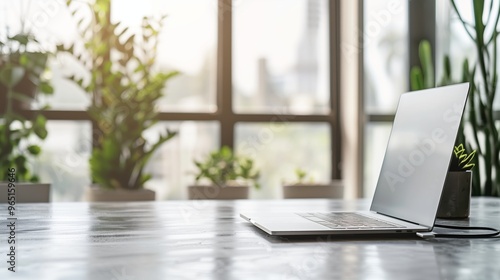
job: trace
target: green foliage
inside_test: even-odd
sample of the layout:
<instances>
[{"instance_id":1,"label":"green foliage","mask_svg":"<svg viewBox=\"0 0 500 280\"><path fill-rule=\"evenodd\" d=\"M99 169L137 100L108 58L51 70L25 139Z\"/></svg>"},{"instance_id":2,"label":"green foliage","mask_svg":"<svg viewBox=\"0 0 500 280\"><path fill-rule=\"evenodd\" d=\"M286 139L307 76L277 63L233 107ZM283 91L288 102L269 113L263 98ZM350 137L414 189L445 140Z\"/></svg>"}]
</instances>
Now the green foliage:
<instances>
[{"instance_id":1,"label":"green foliage","mask_svg":"<svg viewBox=\"0 0 500 280\"><path fill-rule=\"evenodd\" d=\"M306 170L299 168L297 168L296 170L295 168L296 184L303 184L312 183L314 182L314 178L310 175L308 173Z\"/></svg>"},{"instance_id":2,"label":"green foliage","mask_svg":"<svg viewBox=\"0 0 500 280\"><path fill-rule=\"evenodd\" d=\"M4 41L0 40L0 110L2 114L0 118L0 181L6 181L8 168L16 168L17 181L28 182L36 182L40 179L29 169L29 161L41 153L41 147L29 144L29 139L35 137L41 140L47 138L46 119L38 112L26 114L26 112L37 93L52 94L53 89L49 82L43 78L43 73L46 69L46 64L49 54L45 52L34 52L28 51L28 47L32 49L40 48L34 36L28 33L20 33L14 36L9 37Z\"/></svg>"},{"instance_id":3,"label":"green foliage","mask_svg":"<svg viewBox=\"0 0 500 280\"><path fill-rule=\"evenodd\" d=\"M219 150L211 152L204 161L194 161L198 171L195 178L196 182L205 179L218 186L224 186L229 182L235 181L237 182L241 181L244 183L251 183L257 190L261 187L256 181L259 177L259 171L254 170L254 163L252 159L242 156L235 155L229 147L225 146Z\"/></svg>"},{"instance_id":4,"label":"green foliage","mask_svg":"<svg viewBox=\"0 0 500 280\"><path fill-rule=\"evenodd\" d=\"M303 170L304 169L297 168L295 171L295 173L297 180L299 183L303 183L307 175L307 171Z\"/></svg>"},{"instance_id":5,"label":"green foliage","mask_svg":"<svg viewBox=\"0 0 500 280\"><path fill-rule=\"evenodd\" d=\"M476 149L469 154L467 154L463 144L459 144L459 145L454 147L454 153L455 157L453 157L451 161L449 170L452 171L463 171L470 170L476 165L473 161L476 153Z\"/></svg>"},{"instance_id":6,"label":"green foliage","mask_svg":"<svg viewBox=\"0 0 500 280\"><path fill-rule=\"evenodd\" d=\"M500 125L496 122L494 104L498 89L498 72L499 67L497 54L500 12L500 7L485 7L484 1L476 0L471 0L473 7L473 22L465 21L454 0L450 0L459 20L467 34L474 44L478 59L471 69L466 58L463 63L461 80L470 83L469 103L464 116L465 123L470 126L472 133L466 136L461 129L457 142L464 143L466 150L477 150L477 156L471 158L471 164L477 165L477 171L473 177L472 195L500 196ZM444 71L441 85L453 83L451 72L452 68L449 57L444 57ZM417 89L421 83L417 80L423 78L416 73L414 78L412 69L412 89Z\"/></svg>"},{"instance_id":7,"label":"green foliage","mask_svg":"<svg viewBox=\"0 0 500 280\"><path fill-rule=\"evenodd\" d=\"M495 112L494 105L498 90L498 71L500 67L497 56L500 12L500 7L484 6L484 0L471 0L474 14L473 22L466 22L458 9L454 0L450 1L460 21L476 49L477 57L477 64L467 73L466 77L471 84L471 89L469 97L470 106L466 113L466 117L472 129L472 136L466 138L466 144L478 150L478 155L473 162L479 167L473 179L473 195L500 196L500 127L494 116Z\"/></svg>"},{"instance_id":8,"label":"green foliage","mask_svg":"<svg viewBox=\"0 0 500 280\"><path fill-rule=\"evenodd\" d=\"M435 87L434 70L432 62L432 52L430 44L427 40L422 40L419 45L419 55L421 66L413 66L411 69L411 90L417 90Z\"/></svg>"},{"instance_id":9,"label":"green foliage","mask_svg":"<svg viewBox=\"0 0 500 280\"><path fill-rule=\"evenodd\" d=\"M68 0L68 5L76 21L81 40L70 46L58 46L59 51L70 53L78 62L89 70L91 78L87 83L82 77L69 76L70 80L90 94L93 102L87 110L95 125L93 150L90 160L90 168L93 181L104 188L115 189L141 189L152 176L143 172L146 163L157 149L177 134L169 130L161 134L156 142L152 144L146 142L143 133L157 122L158 113L156 107L157 101L163 96L162 92L166 82L179 73L175 71L166 73L154 71L157 53L158 36L165 16L159 19L144 17L139 31L135 34L128 31L128 27L110 21L110 0L97 0L93 3L87 3L93 17L89 22L82 17L78 7Z\"/></svg>"}]
</instances>

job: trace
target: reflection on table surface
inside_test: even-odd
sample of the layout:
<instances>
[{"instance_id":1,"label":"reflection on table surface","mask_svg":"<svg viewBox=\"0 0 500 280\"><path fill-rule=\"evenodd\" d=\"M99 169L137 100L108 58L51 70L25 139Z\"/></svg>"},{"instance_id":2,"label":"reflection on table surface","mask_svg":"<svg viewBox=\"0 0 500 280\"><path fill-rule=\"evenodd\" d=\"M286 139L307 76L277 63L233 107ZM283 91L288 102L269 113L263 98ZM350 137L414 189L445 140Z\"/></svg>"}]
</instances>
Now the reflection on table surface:
<instances>
[{"instance_id":1,"label":"reflection on table surface","mask_svg":"<svg viewBox=\"0 0 500 280\"><path fill-rule=\"evenodd\" d=\"M152 279L337 279L495 279L500 277L500 268L495 260L499 257L500 239L445 239L423 240L411 235L384 237L377 236L349 237L318 236L314 237L271 237L238 217L240 212L291 212L345 210L365 210L369 208L369 201L311 200L270 200L264 201L246 200L242 201L176 201L129 203L82 203L18 204L16 228L16 273L7 271L7 211L5 206L0 213L1 230L0 243L1 262L0 279L115 279L119 280ZM460 221L440 221L441 223L500 227L500 199L490 198L475 198L472 203L470 219Z\"/></svg>"}]
</instances>

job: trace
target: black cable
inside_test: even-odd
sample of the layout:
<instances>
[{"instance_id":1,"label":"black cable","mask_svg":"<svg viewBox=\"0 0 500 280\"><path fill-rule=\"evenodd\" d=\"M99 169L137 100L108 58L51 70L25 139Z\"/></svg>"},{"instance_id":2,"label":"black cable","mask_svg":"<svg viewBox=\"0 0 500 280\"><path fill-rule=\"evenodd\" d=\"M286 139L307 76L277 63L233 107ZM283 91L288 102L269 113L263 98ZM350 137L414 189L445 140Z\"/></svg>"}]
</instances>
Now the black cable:
<instances>
[{"instance_id":1,"label":"black cable","mask_svg":"<svg viewBox=\"0 0 500 280\"><path fill-rule=\"evenodd\" d=\"M497 229L489 227L474 227L456 226L446 225L436 224L433 226L437 227L450 229L469 230L480 230L493 231L493 233L475 234L448 234L434 233L434 237L439 238L485 238L494 237L500 234L500 231Z\"/></svg>"}]
</instances>

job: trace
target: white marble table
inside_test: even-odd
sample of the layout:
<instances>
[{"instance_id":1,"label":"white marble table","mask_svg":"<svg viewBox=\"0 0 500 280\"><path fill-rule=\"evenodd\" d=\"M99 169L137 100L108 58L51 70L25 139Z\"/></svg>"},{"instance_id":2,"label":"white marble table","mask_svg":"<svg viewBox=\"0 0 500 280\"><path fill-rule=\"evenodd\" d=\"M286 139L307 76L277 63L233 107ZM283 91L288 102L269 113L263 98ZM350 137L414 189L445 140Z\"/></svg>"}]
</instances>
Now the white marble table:
<instances>
[{"instance_id":1,"label":"white marble table","mask_svg":"<svg viewBox=\"0 0 500 280\"><path fill-rule=\"evenodd\" d=\"M161 279L396 279L500 279L500 238L490 239L445 239L423 240L413 236L400 236L388 238L372 237L302 237L286 238L269 236L238 217L240 211L265 211L269 212L294 211L367 210L369 203L365 201L315 200L273 200L263 201L248 200L244 201L169 201L161 202L100 204L93 203L18 204L16 211L16 273L8 271L9 236L7 204L0 205L0 279L87 279L126 280ZM454 224L500 227L500 199L490 198L473 199L471 216L468 220L448 222Z\"/></svg>"}]
</instances>

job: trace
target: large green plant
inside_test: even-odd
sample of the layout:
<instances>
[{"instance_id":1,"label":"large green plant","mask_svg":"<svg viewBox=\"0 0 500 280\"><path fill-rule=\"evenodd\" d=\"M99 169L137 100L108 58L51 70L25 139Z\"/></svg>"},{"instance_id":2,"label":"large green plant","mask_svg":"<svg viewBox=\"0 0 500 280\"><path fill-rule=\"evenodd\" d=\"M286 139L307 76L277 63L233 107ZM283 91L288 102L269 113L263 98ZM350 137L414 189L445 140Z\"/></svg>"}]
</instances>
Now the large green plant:
<instances>
[{"instance_id":1,"label":"large green plant","mask_svg":"<svg viewBox=\"0 0 500 280\"><path fill-rule=\"evenodd\" d=\"M40 50L39 45L33 34L22 32L16 35L0 41L0 109L1 113L0 122L0 181L6 181L10 167L16 169L15 173L18 181L33 182L39 181L38 176L30 169L29 160L41 154L41 147L32 143L33 138L45 139L47 134L45 117L38 112L28 112L29 106L38 93L49 94L53 93L53 89L48 81L42 75L46 69L46 65L49 54ZM37 51L29 51L28 48L37 49Z\"/></svg>"},{"instance_id":2,"label":"large green plant","mask_svg":"<svg viewBox=\"0 0 500 280\"><path fill-rule=\"evenodd\" d=\"M470 105L466 117L472 128L472 137L466 137L467 143L478 151L478 164L482 180L474 183L473 194L481 194L489 196L500 196L500 124L496 122L494 104L498 89L498 73L499 63L497 58L500 11L500 7L494 7L494 1L490 1L490 5L485 5L485 0L471 0L473 7L473 22L466 22L456 5L455 0L450 0L458 17L469 37L474 44L477 55L477 64L469 73L469 82L471 82Z\"/></svg>"},{"instance_id":3,"label":"large green plant","mask_svg":"<svg viewBox=\"0 0 500 280\"><path fill-rule=\"evenodd\" d=\"M500 127L494 117L495 111L493 106L497 92L498 77L497 70L499 66L497 58L498 30L500 14L500 8L493 9L493 5L486 7L483 1L472 0L474 15L474 23L469 23L464 20L457 8L455 1L451 0L453 6L469 37L473 40L477 55L477 63L471 68L466 58L462 65L462 74L461 81L470 82L469 104L464 116L465 123L471 128L472 134L465 134L462 128L457 141L465 144L467 150L477 149L477 156L472 158L471 164L477 165L477 171L473 177L472 195L500 196ZM419 49L422 67L414 67L411 72L411 83L414 90L428 87L434 85L434 75L430 53L430 46L428 42L422 41ZM451 71L452 67L449 57L445 56L443 64L444 70L441 85L452 84L453 80ZM486 30L491 30L487 35ZM486 20L482 19L486 16Z\"/></svg>"},{"instance_id":4,"label":"large green plant","mask_svg":"<svg viewBox=\"0 0 500 280\"><path fill-rule=\"evenodd\" d=\"M144 17L140 30L134 34L119 22L113 23L110 19L110 0L97 0L93 3L87 5L93 17L90 21L80 16L79 8L68 0L68 4L77 23L81 41L67 47L58 45L59 50L71 53L75 59L88 69L91 75L88 81L80 77L68 77L93 97L88 112L95 125L94 138L94 145L90 161L92 179L102 187L110 189L136 189L143 188L145 182L152 176L144 172L144 167L155 151L176 134L168 130L160 135L155 143L149 145L143 135L144 131L152 127L157 121L158 114L156 104L161 97L166 82L179 73L175 71L165 72L155 71L158 39L164 17L157 19Z\"/></svg>"}]
</instances>

